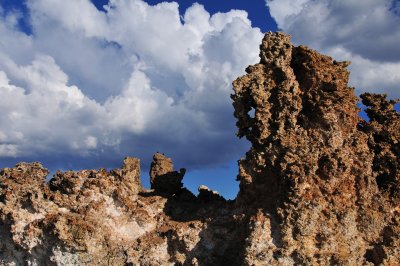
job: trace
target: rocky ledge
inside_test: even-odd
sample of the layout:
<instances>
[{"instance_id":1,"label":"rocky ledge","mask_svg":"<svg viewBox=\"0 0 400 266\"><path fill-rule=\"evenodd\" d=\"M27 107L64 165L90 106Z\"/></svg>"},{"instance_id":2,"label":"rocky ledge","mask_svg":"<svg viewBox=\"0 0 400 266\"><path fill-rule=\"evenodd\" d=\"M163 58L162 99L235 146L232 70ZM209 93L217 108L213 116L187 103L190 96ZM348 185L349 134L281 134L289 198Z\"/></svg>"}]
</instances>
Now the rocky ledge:
<instances>
[{"instance_id":1,"label":"rocky ledge","mask_svg":"<svg viewBox=\"0 0 400 266\"><path fill-rule=\"evenodd\" d=\"M13 168L2 169L0 173L0 265L400 265L400 114L393 109L395 101L386 99L386 95L368 94L360 95L370 121L360 118L354 89L347 86L349 73L346 69L348 62L338 62L304 46L294 47L290 41L290 36L280 33L266 33L260 48L260 63L246 68L247 74L233 82L234 92L232 96L239 137L246 137L253 146L239 162L240 191L235 201L227 201L214 191L202 185L197 197L181 185L186 170L174 171L172 160L159 153L155 154L150 172L151 190L143 189L140 183L140 160L135 158L126 158L121 169L58 172L46 183L48 172L40 163L19 163Z\"/></svg>"}]
</instances>

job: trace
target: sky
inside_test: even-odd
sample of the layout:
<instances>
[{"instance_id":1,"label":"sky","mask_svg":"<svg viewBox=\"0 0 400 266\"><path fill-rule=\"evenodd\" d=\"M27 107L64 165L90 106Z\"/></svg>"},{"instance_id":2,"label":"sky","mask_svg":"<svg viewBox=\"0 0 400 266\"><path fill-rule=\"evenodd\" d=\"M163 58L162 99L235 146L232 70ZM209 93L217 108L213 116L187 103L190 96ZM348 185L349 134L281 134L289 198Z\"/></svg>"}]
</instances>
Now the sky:
<instances>
[{"instance_id":1,"label":"sky","mask_svg":"<svg viewBox=\"0 0 400 266\"><path fill-rule=\"evenodd\" d=\"M259 45L264 32L280 30L291 34L293 43L307 45L339 60L352 60L350 85L355 87L357 94L367 91L387 94L392 99L400 96L400 1L376 0L279 0L180 1L172 2L133 0L0 0L0 167L9 167L20 161L40 161L53 172L57 169L68 170L104 167L108 169L120 167L124 156L133 156L141 158L143 184L148 187L148 168L154 152L162 152L173 158L176 168L186 167L185 186L194 191L203 183L228 198L234 198L238 190L237 173L237 162L249 148L249 142L237 138L230 95L232 91L231 82L244 73L245 67L258 62Z\"/></svg>"}]
</instances>

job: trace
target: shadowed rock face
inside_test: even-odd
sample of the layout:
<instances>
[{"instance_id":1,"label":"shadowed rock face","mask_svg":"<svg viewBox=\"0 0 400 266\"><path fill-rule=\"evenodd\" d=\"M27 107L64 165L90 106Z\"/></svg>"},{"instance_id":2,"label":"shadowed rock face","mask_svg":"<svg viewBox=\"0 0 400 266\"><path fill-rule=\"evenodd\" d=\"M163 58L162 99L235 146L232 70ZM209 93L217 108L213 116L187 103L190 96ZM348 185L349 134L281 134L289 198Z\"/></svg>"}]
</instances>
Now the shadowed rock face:
<instances>
[{"instance_id":1,"label":"shadowed rock face","mask_svg":"<svg viewBox=\"0 0 400 266\"><path fill-rule=\"evenodd\" d=\"M150 174L150 178L151 188L159 192L164 193L167 195L172 195L177 194L181 190L183 185L182 180L186 171L184 168L180 169L180 172L174 171L173 166L172 159L167 157L160 153L156 153L153 157L153 162L151 163Z\"/></svg>"},{"instance_id":2,"label":"shadowed rock face","mask_svg":"<svg viewBox=\"0 0 400 266\"><path fill-rule=\"evenodd\" d=\"M260 63L246 69L247 74L233 82L234 92L232 96L239 137L246 137L253 146L239 162L240 193L235 201L227 201L203 185L197 198L180 183L186 170L174 171L171 159L159 153L155 154L150 172L152 190L142 189L140 182L140 161L135 158L126 158L121 169L108 171L104 169L73 172L57 172L49 183L44 182L48 172L40 163L21 163L12 168L2 169L0 173L0 265L277 265L400 265L400 115L392 109L396 101L388 101L384 95L362 94L361 98L370 120L365 121L358 117L357 98L347 84L349 73L346 69L348 62L337 62L306 47L293 47L290 37L281 33L266 33L260 48Z\"/></svg>"}]
</instances>

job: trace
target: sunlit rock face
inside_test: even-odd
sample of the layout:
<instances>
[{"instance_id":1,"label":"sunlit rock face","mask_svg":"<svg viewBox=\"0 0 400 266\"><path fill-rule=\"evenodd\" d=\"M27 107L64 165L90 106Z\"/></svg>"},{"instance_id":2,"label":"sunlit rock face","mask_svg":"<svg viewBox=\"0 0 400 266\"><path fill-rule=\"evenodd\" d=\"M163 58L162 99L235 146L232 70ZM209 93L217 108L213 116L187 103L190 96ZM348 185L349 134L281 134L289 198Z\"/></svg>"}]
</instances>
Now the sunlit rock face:
<instances>
[{"instance_id":1,"label":"sunlit rock face","mask_svg":"<svg viewBox=\"0 0 400 266\"><path fill-rule=\"evenodd\" d=\"M262 264L266 258L257 256L270 249L278 264L350 265L379 264L396 265L400 263L399 221L400 157L400 116L393 108L395 101L388 101L384 95L361 94L362 102L368 107L369 123L358 117L357 99L352 88L347 85L349 73L346 69L348 62L338 62L329 57L303 46L295 47L290 43L290 37L281 33L266 33L261 45L260 63L246 68L247 74L233 82L234 90L233 98L239 137L246 137L252 144L251 148L239 162L240 191L237 200L237 205L250 206L262 210L265 215L257 214L252 219L259 221L253 229L255 240L250 242L245 254L249 264ZM256 249L253 242L263 243L260 226L271 227L272 242ZM273 226L265 217L272 217L277 225Z\"/></svg>"},{"instance_id":2,"label":"sunlit rock face","mask_svg":"<svg viewBox=\"0 0 400 266\"><path fill-rule=\"evenodd\" d=\"M204 186L199 187L199 195L195 196L182 185L185 168L175 172L171 158L159 153L155 154L150 168L151 190L144 189L140 182L140 160L128 156L120 169L58 172L46 183L48 172L40 163L21 163L12 168L2 169L0 173L0 265L380 265L400 265L400 116L393 108L395 101L388 101L384 95L365 94L360 96L370 120L366 121L358 117L357 98L347 84L349 73L346 69L348 62L338 62L304 46L294 47L290 41L290 37L282 33L266 33L260 48L260 63L246 68L247 74L233 82L234 92L232 96L239 137L246 137L253 146L239 162L240 191L236 200L228 202L216 192Z\"/></svg>"}]
</instances>

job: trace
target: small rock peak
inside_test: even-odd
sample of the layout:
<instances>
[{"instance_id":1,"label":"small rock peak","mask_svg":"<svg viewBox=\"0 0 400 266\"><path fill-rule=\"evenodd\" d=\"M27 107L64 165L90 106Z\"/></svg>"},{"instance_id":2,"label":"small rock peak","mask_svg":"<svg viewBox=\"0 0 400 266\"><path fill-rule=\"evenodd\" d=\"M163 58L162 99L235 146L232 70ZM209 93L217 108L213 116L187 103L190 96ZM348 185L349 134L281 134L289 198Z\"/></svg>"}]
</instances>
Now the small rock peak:
<instances>
[{"instance_id":1,"label":"small rock peak","mask_svg":"<svg viewBox=\"0 0 400 266\"><path fill-rule=\"evenodd\" d=\"M150 178L151 188L158 192L165 193L171 195L178 193L182 189L183 183L182 185L182 180L186 172L186 168L181 168L179 172L178 171L174 171L172 159L167 157L163 154L157 152L153 157L153 161L150 168Z\"/></svg>"},{"instance_id":2,"label":"small rock peak","mask_svg":"<svg viewBox=\"0 0 400 266\"><path fill-rule=\"evenodd\" d=\"M30 163L24 162L20 162L15 165L15 169L16 168L25 172L30 171L33 169L45 169L41 163L39 162L34 162Z\"/></svg>"},{"instance_id":3,"label":"small rock peak","mask_svg":"<svg viewBox=\"0 0 400 266\"><path fill-rule=\"evenodd\" d=\"M135 171L139 169L140 169L140 159L132 157L125 157L125 160L124 158L122 169L131 172L131 171Z\"/></svg>"},{"instance_id":4,"label":"small rock peak","mask_svg":"<svg viewBox=\"0 0 400 266\"><path fill-rule=\"evenodd\" d=\"M371 121L376 121L381 124L392 123L400 114L394 109L394 105L400 102L400 99L394 100L388 100L386 94L377 94L365 93L360 96L363 104L367 107L366 112Z\"/></svg>"},{"instance_id":5,"label":"small rock peak","mask_svg":"<svg viewBox=\"0 0 400 266\"><path fill-rule=\"evenodd\" d=\"M134 193L138 193L142 188L140 177L140 159L132 157L126 157L123 162L122 171L122 178L123 182L129 186L133 191Z\"/></svg>"},{"instance_id":6,"label":"small rock peak","mask_svg":"<svg viewBox=\"0 0 400 266\"><path fill-rule=\"evenodd\" d=\"M203 185L201 185L198 189L199 193L197 197L200 202L208 203L211 202L219 202L226 201L217 191L209 189L207 186Z\"/></svg>"},{"instance_id":7,"label":"small rock peak","mask_svg":"<svg viewBox=\"0 0 400 266\"><path fill-rule=\"evenodd\" d=\"M281 32L269 32L265 34L265 35L260 46L260 63L268 65L286 65L290 64L292 53L292 49L293 45L291 43L291 36L285 34Z\"/></svg>"},{"instance_id":8,"label":"small rock peak","mask_svg":"<svg viewBox=\"0 0 400 266\"><path fill-rule=\"evenodd\" d=\"M72 171L62 172L58 170L57 171L49 182L49 188L53 191L58 191L64 194L76 194L80 191L92 185L104 190L107 186L124 190L130 195L137 195L142 189L140 178L140 161L138 158L130 157L126 157L121 168L115 169L108 172L105 168L101 168L98 170L90 170ZM108 186L103 184L108 183Z\"/></svg>"},{"instance_id":9,"label":"small rock peak","mask_svg":"<svg viewBox=\"0 0 400 266\"><path fill-rule=\"evenodd\" d=\"M172 159L165 156L165 155L161 153L157 153L153 155L153 160L151 164L150 174L150 178L153 179L157 176L163 175L173 171L173 164Z\"/></svg>"},{"instance_id":10,"label":"small rock peak","mask_svg":"<svg viewBox=\"0 0 400 266\"><path fill-rule=\"evenodd\" d=\"M199 192L203 190L210 190L207 186L203 185L200 185L198 189Z\"/></svg>"},{"instance_id":11,"label":"small rock peak","mask_svg":"<svg viewBox=\"0 0 400 266\"><path fill-rule=\"evenodd\" d=\"M14 168L5 168L1 170L1 175L4 175L10 178L16 179L23 178L28 178L32 180L34 179L40 182L43 182L49 173L48 169L44 168L44 167L41 163L37 162L28 163L26 162L21 162L16 164Z\"/></svg>"}]
</instances>

